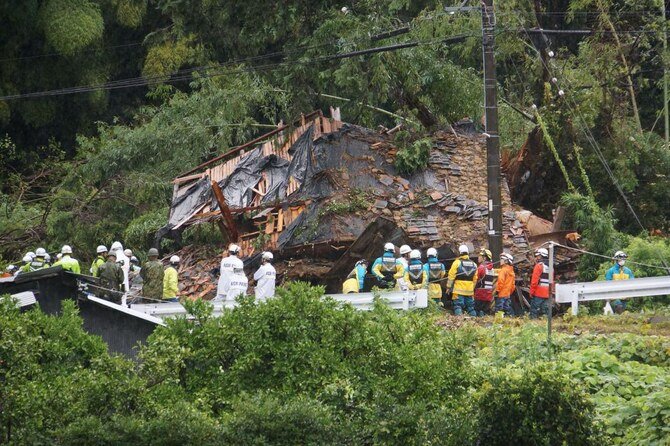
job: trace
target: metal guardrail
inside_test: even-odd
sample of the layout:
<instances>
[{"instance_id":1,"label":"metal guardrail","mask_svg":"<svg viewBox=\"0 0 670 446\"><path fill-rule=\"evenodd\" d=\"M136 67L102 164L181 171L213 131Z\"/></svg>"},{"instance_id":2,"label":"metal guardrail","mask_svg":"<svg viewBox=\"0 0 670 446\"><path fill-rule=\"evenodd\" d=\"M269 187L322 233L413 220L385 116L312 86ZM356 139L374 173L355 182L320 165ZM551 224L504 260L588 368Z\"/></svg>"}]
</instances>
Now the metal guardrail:
<instances>
[{"instance_id":1,"label":"metal guardrail","mask_svg":"<svg viewBox=\"0 0 670 446\"><path fill-rule=\"evenodd\" d=\"M88 300L104 306L164 326L164 319L187 314L186 310L179 302L169 302L134 304L127 305L115 303L95 296L90 293L83 293ZM426 289L411 291L396 291L384 292L380 294L381 301L392 308L398 310L407 310L428 307L428 294ZM325 295L324 297L331 298L338 302L351 305L358 310L369 311L374 307L375 293L353 293L351 294L341 294ZM239 304L235 301L212 301L214 316L220 315L226 308L233 308Z\"/></svg>"},{"instance_id":2,"label":"metal guardrail","mask_svg":"<svg viewBox=\"0 0 670 446\"><path fill-rule=\"evenodd\" d=\"M37 301L35 295L32 291L27 291L11 294L11 298L16 299L17 303L17 307L22 308L37 304Z\"/></svg>"},{"instance_id":3,"label":"metal guardrail","mask_svg":"<svg viewBox=\"0 0 670 446\"><path fill-rule=\"evenodd\" d=\"M556 302L561 303L570 303L572 307L572 314L577 316L579 303L590 301L624 299L636 297L670 295L670 276L660 276L635 279L612 281L583 282L568 284L556 284L555 289Z\"/></svg>"}]
</instances>

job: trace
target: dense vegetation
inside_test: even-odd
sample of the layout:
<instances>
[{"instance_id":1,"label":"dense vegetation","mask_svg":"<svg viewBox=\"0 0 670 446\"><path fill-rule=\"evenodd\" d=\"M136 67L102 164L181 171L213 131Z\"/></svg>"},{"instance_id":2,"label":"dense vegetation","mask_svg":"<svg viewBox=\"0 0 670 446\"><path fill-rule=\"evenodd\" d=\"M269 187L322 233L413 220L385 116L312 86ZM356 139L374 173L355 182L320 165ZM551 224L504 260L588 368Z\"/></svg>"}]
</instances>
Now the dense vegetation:
<instances>
[{"instance_id":1,"label":"dense vegetation","mask_svg":"<svg viewBox=\"0 0 670 446\"><path fill-rule=\"evenodd\" d=\"M479 122L482 101L480 16L478 12L445 13L444 2L394 0L246 2L168 0L52 0L4 2L0 7L0 18L6 26L0 41L3 62L0 66L0 257L16 261L27 248L42 244L53 250L67 241L85 259L96 245L120 238L137 248L146 248L154 230L165 223L171 190L170 178L279 122L315 108L341 104L345 120L369 126L403 124L418 135L468 116ZM538 122L542 127L537 193L521 204L547 217L566 191L578 230L591 230L585 241L599 253L622 247L618 230L633 235L667 231L670 218L670 151L663 146L662 85L664 63L661 3L655 0L575 0L555 2L514 0L497 2L496 50L501 101L501 133L504 152L515 153ZM344 59L328 59L334 54L412 41L419 46ZM403 150L397 167L405 172L421 166L426 160L420 143ZM549 29L592 29L594 33L543 36L521 30L539 26ZM621 187L641 221L639 225L614 184ZM588 263L581 271L592 278L598 265ZM58 89L79 86L74 94L62 94ZM611 178L600 156L611 166Z\"/></svg>"},{"instance_id":2,"label":"dense vegetation","mask_svg":"<svg viewBox=\"0 0 670 446\"><path fill-rule=\"evenodd\" d=\"M437 313L399 313L381 305L367 313L319 299L323 290L296 283L279 291L278 298L257 306L250 300L219 318L212 318L204 301L190 305L197 320L176 319L156 331L142 350L139 364L107 354L102 340L84 333L75 307L67 302L61 317L46 316L38 310L20 313L5 299L0 306L0 438L13 444L424 444L462 445L482 443L494 445L522 444L573 445L628 444L647 445L662 444L669 434L670 351L667 337L630 335L554 335L553 348L548 350L543 327L530 324L521 328L509 324L445 331L434 323Z\"/></svg>"}]
</instances>

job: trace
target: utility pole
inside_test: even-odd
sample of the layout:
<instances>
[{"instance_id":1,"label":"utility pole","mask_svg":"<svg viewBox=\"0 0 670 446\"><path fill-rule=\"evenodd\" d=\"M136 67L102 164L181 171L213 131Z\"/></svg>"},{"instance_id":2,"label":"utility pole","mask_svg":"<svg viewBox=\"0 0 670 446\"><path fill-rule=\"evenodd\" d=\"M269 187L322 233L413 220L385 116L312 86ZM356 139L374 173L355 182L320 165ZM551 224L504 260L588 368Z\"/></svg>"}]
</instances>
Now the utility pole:
<instances>
[{"instance_id":1,"label":"utility pole","mask_svg":"<svg viewBox=\"0 0 670 446\"><path fill-rule=\"evenodd\" d=\"M499 262L502 249L502 216L501 193L501 171L498 126L497 91L496 69L494 51L494 37L495 17L493 5L493 0L482 0L482 9L481 14L482 18L484 86L485 92L485 130L487 154L488 213L488 224L487 228L489 248L493 255L493 262Z\"/></svg>"},{"instance_id":2,"label":"utility pole","mask_svg":"<svg viewBox=\"0 0 670 446\"><path fill-rule=\"evenodd\" d=\"M663 69L663 82L664 104L664 138L666 150L670 149L670 120L668 108L668 80L666 64L667 64L667 32L666 9L665 0L663 0L662 8L663 28L662 27L663 35L663 53L662 57Z\"/></svg>"}]
</instances>

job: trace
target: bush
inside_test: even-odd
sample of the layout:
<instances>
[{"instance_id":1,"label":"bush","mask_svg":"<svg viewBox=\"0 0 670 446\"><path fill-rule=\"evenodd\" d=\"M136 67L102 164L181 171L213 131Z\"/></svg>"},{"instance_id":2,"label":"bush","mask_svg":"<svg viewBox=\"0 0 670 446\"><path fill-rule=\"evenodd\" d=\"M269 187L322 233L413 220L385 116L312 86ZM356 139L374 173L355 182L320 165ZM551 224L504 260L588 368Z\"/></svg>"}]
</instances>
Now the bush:
<instances>
[{"instance_id":1,"label":"bush","mask_svg":"<svg viewBox=\"0 0 670 446\"><path fill-rule=\"evenodd\" d=\"M503 372L484 384L478 396L478 411L479 443L489 445L537 445L560 446L568 444L572 446L606 444L602 433L594 422L595 414L593 403L589 399L575 384L558 370L540 365L528 369L522 373Z\"/></svg>"}]
</instances>

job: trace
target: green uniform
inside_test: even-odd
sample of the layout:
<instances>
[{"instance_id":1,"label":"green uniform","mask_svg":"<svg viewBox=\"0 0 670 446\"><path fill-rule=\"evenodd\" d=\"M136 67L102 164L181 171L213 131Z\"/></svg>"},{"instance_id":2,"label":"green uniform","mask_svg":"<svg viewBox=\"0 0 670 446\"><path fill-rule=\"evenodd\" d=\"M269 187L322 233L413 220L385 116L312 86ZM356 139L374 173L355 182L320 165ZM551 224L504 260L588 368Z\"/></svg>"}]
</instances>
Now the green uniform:
<instances>
[{"instance_id":1,"label":"green uniform","mask_svg":"<svg viewBox=\"0 0 670 446\"><path fill-rule=\"evenodd\" d=\"M109 289L117 291L121 290L124 280L124 275L120 266L114 261L109 259L99 267L97 271L100 279L100 286ZM111 293L105 293L106 297L111 297Z\"/></svg>"},{"instance_id":2,"label":"green uniform","mask_svg":"<svg viewBox=\"0 0 670 446\"><path fill-rule=\"evenodd\" d=\"M103 256L99 256L92 262L90 271L93 277L99 277L99 273L98 271L101 265L105 264L105 259Z\"/></svg>"},{"instance_id":3,"label":"green uniform","mask_svg":"<svg viewBox=\"0 0 670 446\"><path fill-rule=\"evenodd\" d=\"M163 264L157 260L150 260L141 268L140 275L143 280L142 293L144 297L160 300L163 296L163 283L164 273Z\"/></svg>"},{"instance_id":4,"label":"green uniform","mask_svg":"<svg viewBox=\"0 0 670 446\"><path fill-rule=\"evenodd\" d=\"M69 254L65 254L60 260L52 266L56 266L60 265L63 270L70 271L77 274L81 274L79 262L75 259L71 258Z\"/></svg>"}]
</instances>

